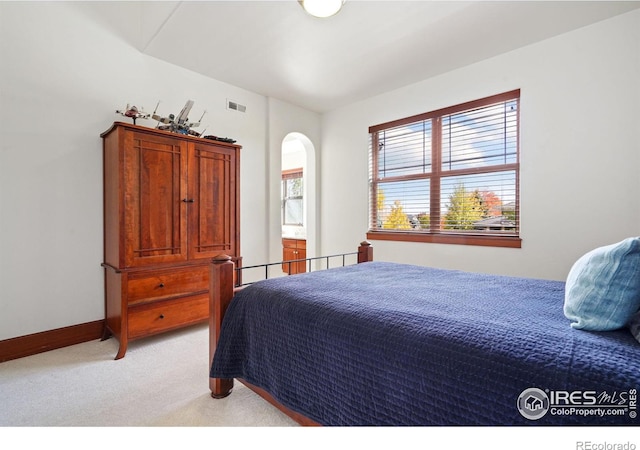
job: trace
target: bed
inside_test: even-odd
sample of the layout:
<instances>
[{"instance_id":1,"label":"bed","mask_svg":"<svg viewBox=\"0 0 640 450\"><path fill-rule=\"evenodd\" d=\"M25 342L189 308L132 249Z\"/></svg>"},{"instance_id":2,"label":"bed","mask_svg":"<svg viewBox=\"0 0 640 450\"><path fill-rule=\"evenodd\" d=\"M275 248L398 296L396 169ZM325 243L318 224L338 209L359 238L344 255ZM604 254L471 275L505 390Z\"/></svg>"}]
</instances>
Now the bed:
<instances>
[{"instance_id":1,"label":"bed","mask_svg":"<svg viewBox=\"0 0 640 450\"><path fill-rule=\"evenodd\" d=\"M210 384L213 398L228 396L237 378L302 424L331 426L522 425L638 425L636 395L640 385L640 344L626 326L609 331L591 331L570 326L565 309L566 282L491 275L375 261L369 243L363 242L358 250L358 264L261 281L240 289L234 287L233 263L225 257L217 258L211 265Z\"/></svg>"}]
</instances>

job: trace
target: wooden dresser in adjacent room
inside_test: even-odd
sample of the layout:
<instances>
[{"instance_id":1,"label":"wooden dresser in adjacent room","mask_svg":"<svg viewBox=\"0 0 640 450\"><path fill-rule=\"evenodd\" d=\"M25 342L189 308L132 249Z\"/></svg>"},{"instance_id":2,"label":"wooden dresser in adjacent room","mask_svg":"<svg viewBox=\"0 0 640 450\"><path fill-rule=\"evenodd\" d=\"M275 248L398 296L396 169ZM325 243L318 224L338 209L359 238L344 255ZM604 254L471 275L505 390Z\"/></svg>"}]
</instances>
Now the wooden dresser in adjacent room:
<instances>
[{"instance_id":1,"label":"wooden dresser in adjacent room","mask_svg":"<svg viewBox=\"0 0 640 450\"><path fill-rule=\"evenodd\" d=\"M283 252L283 258L282 271L288 274L292 275L306 272L306 261L295 261L298 260L302 260L306 258L306 240L302 239L286 238L282 238Z\"/></svg>"},{"instance_id":2,"label":"wooden dresser in adjacent room","mask_svg":"<svg viewBox=\"0 0 640 450\"><path fill-rule=\"evenodd\" d=\"M209 265L211 258L221 254L230 255L240 266L239 205L239 156L242 146L117 122L103 134L104 192L104 251L106 320L104 337L114 336L120 343L115 360L125 355L129 341L205 321L209 318Z\"/></svg>"}]
</instances>

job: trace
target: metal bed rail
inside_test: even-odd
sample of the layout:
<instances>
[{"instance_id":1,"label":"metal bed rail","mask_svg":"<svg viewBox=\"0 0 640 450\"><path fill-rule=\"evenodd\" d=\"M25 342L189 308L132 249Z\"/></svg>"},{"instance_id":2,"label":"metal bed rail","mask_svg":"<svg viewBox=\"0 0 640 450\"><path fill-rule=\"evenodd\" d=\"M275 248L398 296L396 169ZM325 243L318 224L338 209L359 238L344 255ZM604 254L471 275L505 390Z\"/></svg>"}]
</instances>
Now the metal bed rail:
<instances>
[{"instance_id":1,"label":"metal bed rail","mask_svg":"<svg viewBox=\"0 0 640 450\"><path fill-rule=\"evenodd\" d=\"M352 256L356 256L356 260L353 264L357 263L357 256L359 252L353 252L345 253L292 260L239 267L233 268L236 272L235 280L243 280L243 270L264 268L264 278L255 281L245 282L238 281L235 286L236 288L246 286L254 283L257 281L265 280L271 278L269 271L269 268L276 266L288 266L288 270L282 273L291 274L291 265L305 261L308 262L307 266L308 272L331 269L330 261L341 258L341 267L347 266L347 257ZM325 263L324 266L316 266L315 271L312 267L313 261L323 261L324 259ZM340 264L332 266L335 267L340 267Z\"/></svg>"}]
</instances>

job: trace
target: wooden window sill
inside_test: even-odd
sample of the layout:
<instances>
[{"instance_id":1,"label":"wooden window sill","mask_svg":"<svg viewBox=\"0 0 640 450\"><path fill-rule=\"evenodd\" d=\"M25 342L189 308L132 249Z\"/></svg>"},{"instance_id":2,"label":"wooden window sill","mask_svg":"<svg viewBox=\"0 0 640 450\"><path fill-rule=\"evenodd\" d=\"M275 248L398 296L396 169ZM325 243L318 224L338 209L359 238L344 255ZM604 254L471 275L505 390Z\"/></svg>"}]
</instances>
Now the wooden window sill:
<instances>
[{"instance_id":1,"label":"wooden window sill","mask_svg":"<svg viewBox=\"0 0 640 450\"><path fill-rule=\"evenodd\" d=\"M448 244L485 246L515 248L521 248L522 239L520 237L499 235L494 236L486 235L462 234L444 234L409 232L368 231L367 236L367 240L380 240L395 241Z\"/></svg>"}]
</instances>

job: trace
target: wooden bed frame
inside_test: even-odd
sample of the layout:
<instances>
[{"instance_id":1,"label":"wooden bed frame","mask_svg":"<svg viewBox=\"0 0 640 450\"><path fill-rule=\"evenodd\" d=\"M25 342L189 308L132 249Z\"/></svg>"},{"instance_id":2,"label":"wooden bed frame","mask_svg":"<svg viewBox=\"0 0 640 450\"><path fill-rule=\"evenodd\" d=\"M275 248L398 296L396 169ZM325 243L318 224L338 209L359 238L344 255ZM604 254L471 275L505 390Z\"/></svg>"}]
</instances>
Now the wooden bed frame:
<instances>
[{"instance_id":1,"label":"wooden bed frame","mask_svg":"<svg viewBox=\"0 0 640 450\"><path fill-rule=\"evenodd\" d=\"M237 280L243 278L238 274L234 276L235 267L230 256L225 255L219 255L212 260L210 272L210 306L209 329L209 369L213 360L213 356L216 349L224 315L235 293L243 288ZM242 383L300 424L308 426L319 426L316 422L282 405L266 391L239 378ZM210 378L211 397L218 399L228 396L232 391L234 380L230 379ZM373 261L373 249L368 241L360 242L357 254L357 263ZM313 258L307 258L306 261L325 258L342 257L344 262L344 256L357 253L346 253L327 257ZM279 265L283 263L265 264L264 266ZM240 271L250 267L244 267L236 270ZM259 266L250 266L254 268Z\"/></svg>"}]
</instances>

